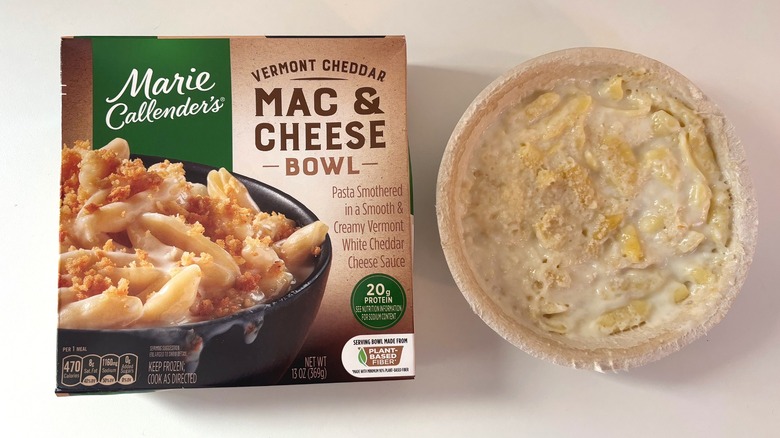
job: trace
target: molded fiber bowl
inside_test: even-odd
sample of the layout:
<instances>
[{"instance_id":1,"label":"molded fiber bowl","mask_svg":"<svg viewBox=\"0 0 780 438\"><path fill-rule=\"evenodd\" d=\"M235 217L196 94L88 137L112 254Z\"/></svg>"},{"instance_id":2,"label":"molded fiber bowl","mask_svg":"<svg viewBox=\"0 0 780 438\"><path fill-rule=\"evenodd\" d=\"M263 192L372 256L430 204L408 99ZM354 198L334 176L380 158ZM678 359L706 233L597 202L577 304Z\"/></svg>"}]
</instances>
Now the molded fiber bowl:
<instances>
[{"instance_id":1,"label":"molded fiber bowl","mask_svg":"<svg viewBox=\"0 0 780 438\"><path fill-rule=\"evenodd\" d=\"M472 308L494 331L519 348L534 356L561 365L598 371L628 369L664 357L700 337L723 318L740 289L753 256L756 239L757 219L755 196L748 173L744 149L733 133L733 129L717 107L687 78L664 64L638 54L606 48L576 48L551 53L525 62L495 80L470 105L454 129L442 159L437 182L437 215L442 247L455 282ZM459 188L473 149L479 146L483 134L504 110L539 91L551 89L556 82L570 78L588 79L606 76L643 67L654 79L666 85L677 97L700 114L705 120L707 135L732 196L732 237L728 249L733 252L735 261L724 269L723 288L715 299L695 304L696 312L686 312L665 326L617 337L606 345L595 346L536 329L530 321L516 320L504 313L483 288L469 265L463 237Z\"/></svg>"}]
</instances>

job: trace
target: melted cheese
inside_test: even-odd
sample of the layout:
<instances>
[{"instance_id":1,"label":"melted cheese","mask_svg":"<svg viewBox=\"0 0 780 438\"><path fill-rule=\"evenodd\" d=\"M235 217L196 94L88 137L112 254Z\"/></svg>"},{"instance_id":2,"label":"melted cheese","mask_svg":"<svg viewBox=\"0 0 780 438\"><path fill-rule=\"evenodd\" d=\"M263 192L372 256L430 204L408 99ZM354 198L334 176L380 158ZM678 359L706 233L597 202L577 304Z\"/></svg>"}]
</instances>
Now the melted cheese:
<instances>
[{"instance_id":1,"label":"melted cheese","mask_svg":"<svg viewBox=\"0 0 780 438\"><path fill-rule=\"evenodd\" d=\"M484 144L472 153L468 176L462 182L462 226L470 264L485 289L506 314L520 321L532 321L538 329L575 338L601 338L644 327L657 327L677 317L696 296L717 292L730 232L730 195L706 138L704 121L663 87L648 84L643 72L629 72L606 79L564 82L505 111L484 136Z\"/></svg>"}]
</instances>

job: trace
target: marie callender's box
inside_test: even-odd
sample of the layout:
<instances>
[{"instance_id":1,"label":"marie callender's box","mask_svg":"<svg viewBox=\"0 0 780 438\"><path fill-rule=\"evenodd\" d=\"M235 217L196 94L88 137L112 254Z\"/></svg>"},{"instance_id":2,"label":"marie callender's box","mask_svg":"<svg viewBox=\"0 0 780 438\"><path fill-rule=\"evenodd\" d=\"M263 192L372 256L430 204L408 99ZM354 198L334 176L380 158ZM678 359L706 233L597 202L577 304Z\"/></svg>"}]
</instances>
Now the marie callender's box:
<instances>
[{"instance_id":1,"label":"marie callender's box","mask_svg":"<svg viewBox=\"0 0 780 438\"><path fill-rule=\"evenodd\" d=\"M193 387L261 385L406 379L414 377L411 184L406 125L406 58L404 37L289 38L283 37L192 38L121 37L78 37L62 39L62 162L59 245L57 393L68 394Z\"/></svg>"}]
</instances>

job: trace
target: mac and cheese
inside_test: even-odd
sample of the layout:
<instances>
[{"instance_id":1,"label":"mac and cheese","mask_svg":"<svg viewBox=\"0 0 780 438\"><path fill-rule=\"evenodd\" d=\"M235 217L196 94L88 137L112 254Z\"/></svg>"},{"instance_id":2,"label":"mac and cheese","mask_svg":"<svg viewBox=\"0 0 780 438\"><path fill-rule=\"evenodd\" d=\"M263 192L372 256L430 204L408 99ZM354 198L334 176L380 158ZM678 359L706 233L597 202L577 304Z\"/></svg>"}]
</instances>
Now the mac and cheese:
<instances>
[{"instance_id":1,"label":"mac and cheese","mask_svg":"<svg viewBox=\"0 0 780 438\"><path fill-rule=\"evenodd\" d=\"M224 169L210 171L206 185L186 181L183 164L166 161L146 167L140 159L130 159L128 142L117 138L101 149L92 150L86 141L62 150L59 301L59 324L60 328L107 329L169 325L222 317L257 304L268 302L288 292L294 284L310 274L329 229L320 221L299 228L282 214L262 212L241 182Z\"/></svg>"},{"instance_id":2,"label":"mac and cheese","mask_svg":"<svg viewBox=\"0 0 780 438\"><path fill-rule=\"evenodd\" d=\"M730 238L731 196L708 142L702 118L658 84L649 84L643 70L595 80L569 80L508 109L484 135L483 145L474 151L464 183L463 231L470 264L495 302L518 320L531 320L538 329L575 338L603 338L645 325L657 327L675 318L696 294L717 293L722 266L731 255L726 249Z\"/></svg>"}]
</instances>

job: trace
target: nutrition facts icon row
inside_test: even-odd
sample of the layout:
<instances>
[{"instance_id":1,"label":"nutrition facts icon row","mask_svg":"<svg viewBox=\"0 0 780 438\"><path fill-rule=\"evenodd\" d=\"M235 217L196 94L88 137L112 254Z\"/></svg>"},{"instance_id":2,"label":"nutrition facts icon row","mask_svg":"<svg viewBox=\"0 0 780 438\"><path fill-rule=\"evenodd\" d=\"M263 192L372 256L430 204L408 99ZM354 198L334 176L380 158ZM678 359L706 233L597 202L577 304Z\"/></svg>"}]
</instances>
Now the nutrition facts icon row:
<instances>
[{"instance_id":1,"label":"nutrition facts icon row","mask_svg":"<svg viewBox=\"0 0 780 438\"><path fill-rule=\"evenodd\" d=\"M129 385L136 382L138 363L138 356L134 354L127 354L119 355L113 354L101 355L90 354L85 356L71 355L62 358L61 379L61 384L67 386L74 386L78 385L93 386L99 384L107 386L116 384Z\"/></svg>"}]
</instances>

